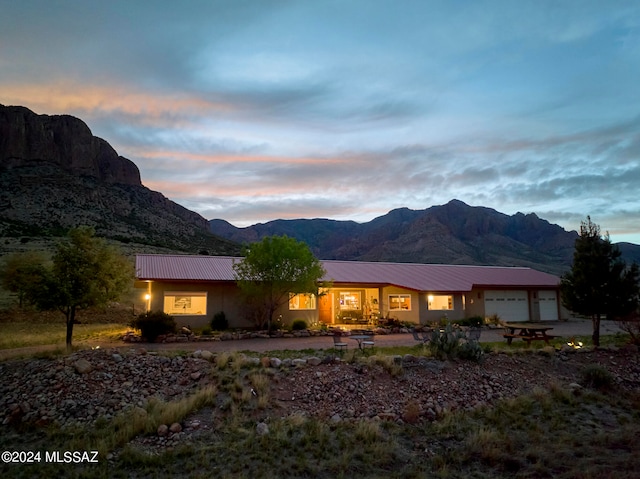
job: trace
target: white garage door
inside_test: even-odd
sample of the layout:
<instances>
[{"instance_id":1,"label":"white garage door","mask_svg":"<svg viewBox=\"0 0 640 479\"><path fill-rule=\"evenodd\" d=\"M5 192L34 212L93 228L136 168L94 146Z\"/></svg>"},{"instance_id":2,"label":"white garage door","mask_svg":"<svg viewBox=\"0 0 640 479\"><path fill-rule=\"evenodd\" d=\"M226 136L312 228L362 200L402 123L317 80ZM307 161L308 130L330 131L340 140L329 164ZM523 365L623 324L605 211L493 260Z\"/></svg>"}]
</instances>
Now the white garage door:
<instances>
[{"instance_id":1,"label":"white garage door","mask_svg":"<svg viewBox=\"0 0 640 479\"><path fill-rule=\"evenodd\" d=\"M529 321L529 316L528 297L527 292L518 290L514 291L485 291L485 315L490 316L496 314L504 321Z\"/></svg>"},{"instance_id":2,"label":"white garage door","mask_svg":"<svg viewBox=\"0 0 640 479\"><path fill-rule=\"evenodd\" d=\"M558 313L557 296L556 291L539 291L538 295L540 308L540 318L542 321L551 320L558 320Z\"/></svg>"}]
</instances>

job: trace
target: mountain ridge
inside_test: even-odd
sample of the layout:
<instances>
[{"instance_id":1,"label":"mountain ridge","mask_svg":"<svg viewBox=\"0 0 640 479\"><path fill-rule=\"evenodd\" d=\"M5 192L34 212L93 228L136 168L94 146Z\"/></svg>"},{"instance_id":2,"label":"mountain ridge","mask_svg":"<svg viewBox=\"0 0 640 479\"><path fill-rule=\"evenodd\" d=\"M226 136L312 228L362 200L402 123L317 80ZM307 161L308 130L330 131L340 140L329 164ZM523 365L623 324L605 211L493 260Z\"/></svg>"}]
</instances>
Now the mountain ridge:
<instances>
[{"instance_id":1,"label":"mountain ridge","mask_svg":"<svg viewBox=\"0 0 640 479\"><path fill-rule=\"evenodd\" d=\"M484 206L470 206L459 200L452 200L444 205L437 205L421 210L398 208L364 223L323 219L276 220L239 229L224 220L214 219L209 221L210 228L217 234L240 243L249 243L273 234L284 234L306 242L319 259L489 265L506 266L524 266L559 275L570 269L577 232L567 230L538 217L535 213L507 215ZM621 250L627 261L640 261L640 245L622 244Z\"/></svg>"},{"instance_id":2,"label":"mountain ridge","mask_svg":"<svg viewBox=\"0 0 640 479\"><path fill-rule=\"evenodd\" d=\"M104 140L94 136L84 121L69 115L39 115L24 107L0 105L0 236L8 237L25 236L62 236L70 228L82 225L94 227L98 235L126 243L136 243L188 252L206 251L213 254L239 253L239 245L209 233L207 220L198 214L145 187L141 182L139 170L133 162L121 156Z\"/></svg>"},{"instance_id":3,"label":"mountain ridge","mask_svg":"<svg viewBox=\"0 0 640 479\"><path fill-rule=\"evenodd\" d=\"M306 242L319 259L523 266L558 274L567 270L571 262L577 232L569 232L540 218L533 213L509 216L487 207L468 205L458 200L420 210L398 208L365 223L324 219L276 220L239 229L224 220L208 220L143 185L137 165L116 152L107 141L95 136L83 121L70 115L39 115L24 107L0 105L0 237L5 238L0 253L8 251L7 244L35 238L53 238L66 234L69 228L85 225L94 227L98 235L129 245L132 252L172 252L235 255L241 254L240 244L257 241L266 236L284 234ZM640 261L640 246L622 242L620 248L626 260Z\"/></svg>"}]
</instances>

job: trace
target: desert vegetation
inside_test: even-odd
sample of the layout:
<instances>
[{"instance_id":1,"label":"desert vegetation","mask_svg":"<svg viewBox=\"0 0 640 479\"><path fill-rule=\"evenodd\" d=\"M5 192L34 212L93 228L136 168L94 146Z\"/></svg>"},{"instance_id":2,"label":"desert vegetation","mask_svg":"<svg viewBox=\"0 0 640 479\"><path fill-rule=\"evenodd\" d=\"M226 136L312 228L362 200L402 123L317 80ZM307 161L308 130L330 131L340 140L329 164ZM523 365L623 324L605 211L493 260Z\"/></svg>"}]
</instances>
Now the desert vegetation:
<instances>
[{"instance_id":1,"label":"desert vegetation","mask_svg":"<svg viewBox=\"0 0 640 479\"><path fill-rule=\"evenodd\" d=\"M60 475L67 477L315 477L476 477L480 478L541 477L632 478L640 465L640 448L636 439L640 434L640 397L637 389L620 383L604 364L586 363L575 372L576 385L568 387L567 381L555 382L478 406L441 411L435 418L426 418L420 404L420 395L405 404L402 415L392 420L359 416L336 420L309 412L295 412L282 405L278 397L289 376L300 370L310 385L320 373L309 367L302 370L276 368L258 359L261 355L249 352L220 352L211 358L204 385L185 396L174 399L151 398L144 403L127 409L110 419L99 419L92 425L41 425L28 423L3 426L0 445L5 450L74 451L99 451L99 463L76 465L59 463L1 464L0 472L11 477L38 477ZM367 368L397 389L409 372L393 358L407 354L433 359L429 348L408 347L378 348L374 355L364 356L349 350L341 362L356 371ZM507 357L520 364L552 353L543 348L510 348ZM271 351L268 356L289 359L332 354L328 351ZM601 337L612 356L627 344L627 335ZM181 424L180 440L159 437L160 426ZM445 370L444 378L470 362L455 357ZM171 359L185 358L191 354L178 351L161 353ZM500 355L503 344L485 344L485 350ZM613 362L637 361L637 353L613 358ZM575 338L588 345L589 338ZM500 374L488 369L486 374Z\"/></svg>"}]
</instances>

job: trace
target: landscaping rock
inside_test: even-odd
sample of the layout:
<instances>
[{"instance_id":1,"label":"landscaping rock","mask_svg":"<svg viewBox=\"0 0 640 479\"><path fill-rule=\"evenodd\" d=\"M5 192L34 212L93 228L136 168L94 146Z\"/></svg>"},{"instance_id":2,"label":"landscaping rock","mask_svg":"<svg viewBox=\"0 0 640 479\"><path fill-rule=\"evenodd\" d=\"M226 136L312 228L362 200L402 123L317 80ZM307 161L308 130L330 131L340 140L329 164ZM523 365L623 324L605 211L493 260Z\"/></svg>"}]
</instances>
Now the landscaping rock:
<instances>
[{"instance_id":1,"label":"landscaping rock","mask_svg":"<svg viewBox=\"0 0 640 479\"><path fill-rule=\"evenodd\" d=\"M269 434L269 428L267 424L263 422L259 422L256 427L256 432L259 436L263 436Z\"/></svg>"},{"instance_id":2,"label":"landscaping rock","mask_svg":"<svg viewBox=\"0 0 640 479\"><path fill-rule=\"evenodd\" d=\"M82 359L78 359L74 364L74 367L76 371L80 374L86 374L92 371L93 368L90 362L85 359L81 358Z\"/></svg>"},{"instance_id":3,"label":"landscaping rock","mask_svg":"<svg viewBox=\"0 0 640 479\"><path fill-rule=\"evenodd\" d=\"M270 358L270 366L273 368L280 368L282 364L282 361L278 358L273 357L275 358Z\"/></svg>"},{"instance_id":4,"label":"landscaping rock","mask_svg":"<svg viewBox=\"0 0 640 479\"><path fill-rule=\"evenodd\" d=\"M211 351L203 350L201 353L200 357L205 360L208 361L213 361L214 357L214 355Z\"/></svg>"}]
</instances>

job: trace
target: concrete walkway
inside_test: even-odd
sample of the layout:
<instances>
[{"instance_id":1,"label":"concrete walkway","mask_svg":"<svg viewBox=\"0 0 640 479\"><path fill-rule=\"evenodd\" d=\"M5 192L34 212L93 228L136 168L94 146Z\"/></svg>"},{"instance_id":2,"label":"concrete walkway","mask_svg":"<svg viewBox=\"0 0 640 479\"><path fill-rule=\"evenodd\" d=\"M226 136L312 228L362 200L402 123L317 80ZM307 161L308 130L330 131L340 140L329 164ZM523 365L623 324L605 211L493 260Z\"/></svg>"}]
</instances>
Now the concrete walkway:
<instances>
[{"instance_id":1,"label":"concrete walkway","mask_svg":"<svg viewBox=\"0 0 640 479\"><path fill-rule=\"evenodd\" d=\"M157 351L164 350L185 351L206 350L217 352L251 351L261 353L269 351L290 350L318 350L329 349L333 347L333 339L329 336L320 336L303 338L264 338L222 341L206 341L171 343L134 343L112 342L94 342L78 343L77 346L88 348L92 347L129 349L134 348L144 348L148 351ZM567 321L551 321L546 324L553 328L550 334L567 338L575 336L585 336L590 337L592 333L591 321L574 319ZM413 346L417 344L412 335L406 334L375 335L376 347L407 346ZM39 352L53 351L57 349L64 350L64 345L50 345L4 350L0 350L0 360L24 356L29 356ZM479 342L503 342L502 329L492 329L484 328ZM602 321L600 331L601 336L617 333L621 331L614 322ZM356 348L358 344L353 340L347 340L350 349Z\"/></svg>"}]
</instances>

